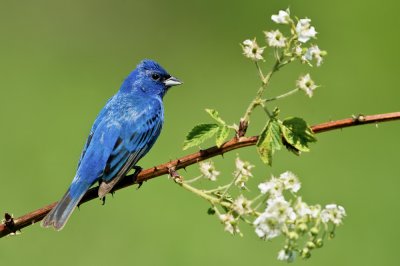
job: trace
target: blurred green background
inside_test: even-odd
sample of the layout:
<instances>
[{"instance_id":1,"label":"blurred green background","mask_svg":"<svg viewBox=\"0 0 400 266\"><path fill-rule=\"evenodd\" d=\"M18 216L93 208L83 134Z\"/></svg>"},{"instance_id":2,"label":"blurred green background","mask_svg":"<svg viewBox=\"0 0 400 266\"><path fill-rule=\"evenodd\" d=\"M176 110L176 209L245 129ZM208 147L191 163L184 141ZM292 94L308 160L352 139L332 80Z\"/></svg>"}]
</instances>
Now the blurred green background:
<instances>
[{"instance_id":1,"label":"blurred green background","mask_svg":"<svg viewBox=\"0 0 400 266\"><path fill-rule=\"evenodd\" d=\"M161 136L151 152L139 164L145 168L185 155L181 149L184 136L196 123L211 121L204 108L216 108L228 122L237 122L258 88L257 74L253 65L241 55L240 41L256 36L262 41L262 31L277 28L270 20L271 15L290 6L293 14L299 17L310 17L318 32L318 44L329 53L322 67L311 69L297 63L278 73L272 81L271 96L290 89L299 75L310 72L317 83L322 85L311 100L301 94L279 101L282 117L293 115L304 117L310 124L347 117L358 113L369 114L400 111L398 79L400 69L398 12L400 1L298 1L182 1L93 1L10 1L0 0L0 145L1 179L0 210L18 216L59 199L72 180L80 153L93 120L105 102L119 87L125 77L143 57L157 60L172 74L182 79L185 84L170 91L165 99L166 122ZM139 191L132 187L119 192L102 207L99 200L86 204L76 211L63 231L44 230L38 224L25 229L20 236L0 239L0 262L4 265L277 265L276 256L283 240L264 242L258 239L251 228L242 227L245 237L233 237L226 233L216 217L206 215L208 203L184 190L163 176L147 183ZM333 241L327 241L324 248L315 252L309 261L296 260L299 265L398 265L399 215L399 137L400 121L359 127L321 134L311 153L298 157L282 151L276 155L273 168L265 167L258 158L254 147L240 150L241 158L256 163L254 185L272 174L291 169L301 178L303 199L310 203L339 203L346 207L348 215ZM214 161L225 179L230 178L236 151ZM262 112L256 111L249 134L258 134L265 120ZM198 174L195 166L180 174L189 178Z\"/></svg>"}]
</instances>

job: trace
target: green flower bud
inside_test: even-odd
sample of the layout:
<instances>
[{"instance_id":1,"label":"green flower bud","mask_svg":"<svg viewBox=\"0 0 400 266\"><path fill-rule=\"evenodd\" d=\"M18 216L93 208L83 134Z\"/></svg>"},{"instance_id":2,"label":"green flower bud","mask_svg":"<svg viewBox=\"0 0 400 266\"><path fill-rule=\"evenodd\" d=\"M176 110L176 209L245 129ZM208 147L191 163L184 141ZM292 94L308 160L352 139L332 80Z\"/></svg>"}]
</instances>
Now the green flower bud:
<instances>
[{"instance_id":1,"label":"green flower bud","mask_svg":"<svg viewBox=\"0 0 400 266\"><path fill-rule=\"evenodd\" d=\"M301 224L297 225L297 231L303 233L305 233L306 232L308 228L306 224L304 223L299 223Z\"/></svg>"},{"instance_id":2,"label":"green flower bud","mask_svg":"<svg viewBox=\"0 0 400 266\"><path fill-rule=\"evenodd\" d=\"M320 238L316 240L316 244L317 248L321 248L323 245L323 240Z\"/></svg>"},{"instance_id":3,"label":"green flower bud","mask_svg":"<svg viewBox=\"0 0 400 266\"><path fill-rule=\"evenodd\" d=\"M301 253L301 257L304 259L307 259L311 257L311 254L309 249L307 248L303 248L303 250L299 253Z\"/></svg>"},{"instance_id":4,"label":"green flower bud","mask_svg":"<svg viewBox=\"0 0 400 266\"><path fill-rule=\"evenodd\" d=\"M312 236L317 236L319 233L319 228L315 227L311 228L310 232Z\"/></svg>"},{"instance_id":5,"label":"green flower bud","mask_svg":"<svg viewBox=\"0 0 400 266\"><path fill-rule=\"evenodd\" d=\"M299 236L296 232L291 231L293 232L289 232L288 234L288 238L292 240L296 240L300 237Z\"/></svg>"},{"instance_id":6,"label":"green flower bud","mask_svg":"<svg viewBox=\"0 0 400 266\"><path fill-rule=\"evenodd\" d=\"M313 242L309 241L309 243L308 241L306 245L307 247L308 248L311 250L315 248L316 248L316 244Z\"/></svg>"}]
</instances>

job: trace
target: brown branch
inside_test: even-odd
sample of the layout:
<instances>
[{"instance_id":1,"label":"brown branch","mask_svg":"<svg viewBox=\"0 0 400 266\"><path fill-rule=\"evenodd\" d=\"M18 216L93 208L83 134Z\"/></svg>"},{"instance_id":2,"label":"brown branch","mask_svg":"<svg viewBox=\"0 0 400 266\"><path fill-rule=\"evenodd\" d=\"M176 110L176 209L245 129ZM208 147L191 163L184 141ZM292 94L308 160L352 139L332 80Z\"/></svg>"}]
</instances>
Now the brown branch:
<instances>
[{"instance_id":1,"label":"brown branch","mask_svg":"<svg viewBox=\"0 0 400 266\"><path fill-rule=\"evenodd\" d=\"M136 180L130 176L128 176L118 183L114 191L139 183L139 184L150 179L163 175L168 174L170 169L178 170L197 163L206 159L220 155L233 150L249 146L255 145L258 139L258 135L251 137L234 138L224 144L219 148L215 146L183 157L176 160L172 161L144 170L138 175ZM312 126L313 133L319 133L336 129L341 129L347 127L396 120L400 120L400 112L374 115L358 115L357 117L328 122ZM43 219L48 212L54 207L56 202L14 219L6 212L4 222L0 226L0 238L9 234L14 233L25 227L29 226ZM79 204L82 204L98 197L98 187L94 187L87 192Z\"/></svg>"}]
</instances>

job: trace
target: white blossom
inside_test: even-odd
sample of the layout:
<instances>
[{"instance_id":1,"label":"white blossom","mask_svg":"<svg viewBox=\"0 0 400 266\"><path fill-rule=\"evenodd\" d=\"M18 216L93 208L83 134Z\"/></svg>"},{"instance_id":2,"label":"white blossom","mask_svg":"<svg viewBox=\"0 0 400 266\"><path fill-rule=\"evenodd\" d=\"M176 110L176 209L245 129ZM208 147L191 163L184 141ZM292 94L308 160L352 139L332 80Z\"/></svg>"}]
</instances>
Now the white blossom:
<instances>
[{"instance_id":1,"label":"white blossom","mask_svg":"<svg viewBox=\"0 0 400 266\"><path fill-rule=\"evenodd\" d=\"M232 208L238 215L242 215L247 214L252 212L251 206L251 202L248 200L242 195L240 195L232 204Z\"/></svg>"},{"instance_id":2,"label":"white blossom","mask_svg":"<svg viewBox=\"0 0 400 266\"><path fill-rule=\"evenodd\" d=\"M270 47L285 47L286 45L286 40L287 40L279 30L275 30L275 31L264 32L266 39L267 42Z\"/></svg>"},{"instance_id":3,"label":"white blossom","mask_svg":"<svg viewBox=\"0 0 400 266\"><path fill-rule=\"evenodd\" d=\"M275 218L277 220L282 223L289 221L293 221L297 218L296 214L291 206L289 202L288 202L282 197L277 197L279 198L271 199L269 201L266 209L265 212L268 216Z\"/></svg>"},{"instance_id":4,"label":"white blossom","mask_svg":"<svg viewBox=\"0 0 400 266\"><path fill-rule=\"evenodd\" d=\"M226 213L228 214L223 214L219 215L219 218L224 225L225 225L225 229L224 230L232 234L239 233L240 233L240 231L232 214Z\"/></svg>"},{"instance_id":5,"label":"white blossom","mask_svg":"<svg viewBox=\"0 0 400 266\"><path fill-rule=\"evenodd\" d=\"M287 254L285 250L281 250L278 252L278 256L277 259L283 261L287 261L289 259L289 255Z\"/></svg>"},{"instance_id":6,"label":"white blossom","mask_svg":"<svg viewBox=\"0 0 400 266\"><path fill-rule=\"evenodd\" d=\"M272 21L273 21L278 24L288 24L290 20L290 11L288 8L286 11L282 10L279 11L277 15L272 15L271 17Z\"/></svg>"},{"instance_id":7,"label":"white blossom","mask_svg":"<svg viewBox=\"0 0 400 266\"><path fill-rule=\"evenodd\" d=\"M320 205L313 205L309 206L306 202L302 201L302 197L298 197L294 205L294 209L299 219L307 219L312 218L310 219L315 219L318 217L319 217L321 209Z\"/></svg>"},{"instance_id":8,"label":"white blossom","mask_svg":"<svg viewBox=\"0 0 400 266\"><path fill-rule=\"evenodd\" d=\"M216 181L217 176L221 173L220 172L216 170L212 162L211 161L207 161L205 162L201 162L199 163L200 171L203 175L206 178L212 181Z\"/></svg>"},{"instance_id":9,"label":"white blossom","mask_svg":"<svg viewBox=\"0 0 400 266\"><path fill-rule=\"evenodd\" d=\"M306 43L311 38L315 38L315 37L317 33L314 27L310 25L311 19L306 18L304 19L300 19L297 24L296 27L296 31L298 38L299 41L303 43Z\"/></svg>"},{"instance_id":10,"label":"white blossom","mask_svg":"<svg viewBox=\"0 0 400 266\"><path fill-rule=\"evenodd\" d=\"M297 45L294 49L294 55L298 56L299 57L303 56L304 52L303 53L303 48L301 46Z\"/></svg>"},{"instance_id":11,"label":"white blossom","mask_svg":"<svg viewBox=\"0 0 400 266\"><path fill-rule=\"evenodd\" d=\"M242 161L238 156L235 161L236 171L236 172L246 176L252 177L253 176L251 172L251 169L255 166L253 165L246 161Z\"/></svg>"},{"instance_id":12,"label":"white blossom","mask_svg":"<svg viewBox=\"0 0 400 266\"><path fill-rule=\"evenodd\" d=\"M310 207L309 205L310 211L311 211L310 216L315 219L316 218L320 216L321 210L321 206L319 205L311 205Z\"/></svg>"},{"instance_id":13,"label":"white blossom","mask_svg":"<svg viewBox=\"0 0 400 266\"><path fill-rule=\"evenodd\" d=\"M283 184L281 180L277 178L273 177L268 181L263 183L259 183L258 187L263 195L264 194L268 193L273 197L278 197L282 195L283 188Z\"/></svg>"},{"instance_id":14,"label":"white blossom","mask_svg":"<svg viewBox=\"0 0 400 266\"><path fill-rule=\"evenodd\" d=\"M246 187L245 185L249 178L253 176L251 172L251 169L255 166L246 161L242 161L238 156L235 161L236 169L233 174L236 177L235 184L236 185L243 189L247 188Z\"/></svg>"},{"instance_id":15,"label":"white blossom","mask_svg":"<svg viewBox=\"0 0 400 266\"><path fill-rule=\"evenodd\" d=\"M302 90L311 98L313 95L313 91L318 87L311 78L309 73L304 76L301 76L297 82L296 84L298 88Z\"/></svg>"},{"instance_id":16,"label":"white blossom","mask_svg":"<svg viewBox=\"0 0 400 266\"><path fill-rule=\"evenodd\" d=\"M322 222L327 223L330 221L336 225L340 225L342 222L342 220L346 214L345 210L342 206L334 204L328 204L330 205L326 205L324 209L321 211L320 215Z\"/></svg>"},{"instance_id":17,"label":"white blossom","mask_svg":"<svg viewBox=\"0 0 400 266\"><path fill-rule=\"evenodd\" d=\"M295 258L295 254L294 252L290 250L285 250L283 249L278 252L278 254L277 259L282 261L293 262Z\"/></svg>"},{"instance_id":18,"label":"white blossom","mask_svg":"<svg viewBox=\"0 0 400 266\"><path fill-rule=\"evenodd\" d=\"M310 61L313 59L315 59L317 63L315 64L319 67L322 63L323 61L323 57L322 56L326 55L326 51L321 51L317 45L314 45L307 49L306 53L302 56L303 61Z\"/></svg>"},{"instance_id":19,"label":"white blossom","mask_svg":"<svg viewBox=\"0 0 400 266\"><path fill-rule=\"evenodd\" d=\"M259 47L255 39L254 40L250 40L248 39L244 41L242 46L243 50L243 53L246 57L251 59L255 61L263 60L264 59L262 55L264 51L265 47Z\"/></svg>"},{"instance_id":20,"label":"white blossom","mask_svg":"<svg viewBox=\"0 0 400 266\"><path fill-rule=\"evenodd\" d=\"M282 225L279 221L274 218L269 216L268 214L264 212L260 216L256 218L253 224L256 226L255 231L258 236L258 237L269 240L278 236L281 234L281 229Z\"/></svg>"},{"instance_id":21,"label":"white blossom","mask_svg":"<svg viewBox=\"0 0 400 266\"><path fill-rule=\"evenodd\" d=\"M279 178L283 181L284 188L285 190L289 190L295 193L300 190L301 186L301 184L299 181L299 180L296 175L289 171L282 173Z\"/></svg>"},{"instance_id":22,"label":"white blossom","mask_svg":"<svg viewBox=\"0 0 400 266\"><path fill-rule=\"evenodd\" d=\"M255 225L255 232L260 238L271 239L280 235L282 227L285 223L293 223L296 219L296 214L293 209L287 201L281 196L274 199L270 198L267 203L267 206L264 212L260 216L256 218L253 224Z\"/></svg>"}]
</instances>

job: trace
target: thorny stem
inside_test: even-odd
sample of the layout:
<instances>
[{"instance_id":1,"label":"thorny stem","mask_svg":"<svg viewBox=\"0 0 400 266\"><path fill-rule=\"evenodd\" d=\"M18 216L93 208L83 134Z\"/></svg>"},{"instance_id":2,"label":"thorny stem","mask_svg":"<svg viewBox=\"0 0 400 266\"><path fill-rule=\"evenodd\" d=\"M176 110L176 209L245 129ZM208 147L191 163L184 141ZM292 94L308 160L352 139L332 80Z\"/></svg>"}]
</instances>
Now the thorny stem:
<instances>
[{"instance_id":1,"label":"thorny stem","mask_svg":"<svg viewBox=\"0 0 400 266\"><path fill-rule=\"evenodd\" d=\"M156 177L168 174L171 167L173 167L177 170L181 169L207 159L241 148L255 145L259 139L257 135L252 137L243 137L239 139L234 138L220 146L219 148L215 146L187 155L176 160L167 162L163 164L141 171L135 180L131 176L127 176L118 183L114 191L136 184L139 184ZM320 133L337 129L367 124L396 120L400 120L400 112L372 115L359 115L356 117L322 123L311 127L313 133ZM6 219L6 223L0 224L0 238L10 234L38 222L55 206L57 202L53 203L33 211L15 219L6 215L10 219ZM79 204L98 198L98 187L94 187L89 190Z\"/></svg>"}]
</instances>

